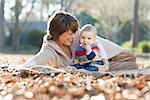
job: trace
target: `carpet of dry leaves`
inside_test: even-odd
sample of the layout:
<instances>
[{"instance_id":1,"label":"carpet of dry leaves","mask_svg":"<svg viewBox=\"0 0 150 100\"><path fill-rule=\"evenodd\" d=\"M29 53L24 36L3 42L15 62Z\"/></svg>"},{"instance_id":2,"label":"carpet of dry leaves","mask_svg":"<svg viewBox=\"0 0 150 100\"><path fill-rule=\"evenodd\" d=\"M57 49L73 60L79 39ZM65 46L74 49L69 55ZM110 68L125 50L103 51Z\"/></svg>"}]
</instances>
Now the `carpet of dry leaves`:
<instances>
[{"instance_id":1,"label":"carpet of dry leaves","mask_svg":"<svg viewBox=\"0 0 150 100\"><path fill-rule=\"evenodd\" d=\"M149 100L150 98L150 76L142 75L136 76L138 77L128 76L121 76L113 77L108 75L98 78L79 73L74 74L68 73L58 73L46 75L42 74L29 74L31 75L24 74L14 71L10 71L6 69L1 68L0 71L0 100L26 100L30 99L35 100ZM15 65L22 64L28 59L33 56L31 55L22 55L4 54L0 54L0 65L4 64L8 64ZM150 64L150 59L148 58L145 59L144 57L138 57L137 62L140 68L142 68L145 66L149 66Z\"/></svg>"}]
</instances>

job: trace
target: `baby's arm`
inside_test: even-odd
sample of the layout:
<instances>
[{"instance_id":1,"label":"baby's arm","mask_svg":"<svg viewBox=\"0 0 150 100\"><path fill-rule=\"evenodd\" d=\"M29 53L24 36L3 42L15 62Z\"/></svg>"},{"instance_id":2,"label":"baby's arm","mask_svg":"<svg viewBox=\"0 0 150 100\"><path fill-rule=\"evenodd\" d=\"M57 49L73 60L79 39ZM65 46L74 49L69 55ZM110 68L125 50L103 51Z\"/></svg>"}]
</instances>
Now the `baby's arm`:
<instances>
[{"instance_id":1,"label":"baby's arm","mask_svg":"<svg viewBox=\"0 0 150 100\"><path fill-rule=\"evenodd\" d=\"M98 67L98 70L101 72L107 72L109 69L109 63L107 58L102 58L102 60L104 64L105 65L100 65L100 67ZM97 50L93 50L87 57L91 55L92 55L91 58L93 59L90 60L95 59L99 59L99 52ZM93 57L94 58L92 58L92 57Z\"/></svg>"},{"instance_id":2,"label":"baby's arm","mask_svg":"<svg viewBox=\"0 0 150 100\"><path fill-rule=\"evenodd\" d=\"M107 72L109 70L109 62L108 62L108 59L104 58L102 60L104 64L104 65L101 65L98 67L98 71L100 71L100 72ZM91 53L89 55L87 55L87 57L89 60L91 60L95 58L96 59L98 57L99 58L98 56L99 56L98 54L100 53L97 51L96 50L92 50ZM97 56L97 57L96 56Z\"/></svg>"},{"instance_id":3,"label":"baby's arm","mask_svg":"<svg viewBox=\"0 0 150 100\"><path fill-rule=\"evenodd\" d=\"M92 50L91 51L88 55L87 53L86 55L89 61L90 60L91 60L95 58L96 57L96 53Z\"/></svg>"},{"instance_id":4,"label":"baby's arm","mask_svg":"<svg viewBox=\"0 0 150 100\"><path fill-rule=\"evenodd\" d=\"M97 51L93 50L92 49L90 45L89 44L85 44L87 45L84 45L84 47L86 50L86 55L89 61L90 60L91 60L95 58L97 54Z\"/></svg>"}]
</instances>

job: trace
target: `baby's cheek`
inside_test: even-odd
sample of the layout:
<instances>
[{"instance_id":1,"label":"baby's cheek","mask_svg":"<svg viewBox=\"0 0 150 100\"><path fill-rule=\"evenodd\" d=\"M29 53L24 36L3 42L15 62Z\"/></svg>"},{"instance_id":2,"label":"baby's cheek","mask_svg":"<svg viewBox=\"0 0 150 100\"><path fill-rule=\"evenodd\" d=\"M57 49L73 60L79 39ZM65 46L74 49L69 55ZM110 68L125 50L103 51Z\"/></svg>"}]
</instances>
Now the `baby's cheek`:
<instances>
[{"instance_id":1,"label":"baby's cheek","mask_svg":"<svg viewBox=\"0 0 150 100\"><path fill-rule=\"evenodd\" d=\"M82 40L84 39L80 40L80 44L81 43L85 42Z\"/></svg>"}]
</instances>

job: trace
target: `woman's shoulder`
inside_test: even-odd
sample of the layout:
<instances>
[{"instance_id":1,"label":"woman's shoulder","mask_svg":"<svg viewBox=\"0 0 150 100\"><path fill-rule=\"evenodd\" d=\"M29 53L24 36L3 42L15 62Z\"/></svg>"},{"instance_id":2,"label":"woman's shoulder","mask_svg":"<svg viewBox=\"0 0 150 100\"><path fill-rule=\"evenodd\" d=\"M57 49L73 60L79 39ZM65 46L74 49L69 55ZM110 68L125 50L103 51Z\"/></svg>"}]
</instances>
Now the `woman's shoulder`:
<instances>
[{"instance_id":1,"label":"woman's shoulder","mask_svg":"<svg viewBox=\"0 0 150 100\"><path fill-rule=\"evenodd\" d=\"M41 51L46 52L47 52L52 55L55 55L56 56L60 54L64 55L64 53L60 47L56 42L51 39L49 39L45 36L43 40L43 42L42 46Z\"/></svg>"},{"instance_id":2,"label":"woman's shoulder","mask_svg":"<svg viewBox=\"0 0 150 100\"><path fill-rule=\"evenodd\" d=\"M56 47L54 41L51 40L49 36L49 35L46 34L43 38L43 42L40 50L39 53L43 53L50 54L52 53L53 55L53 51L54 52L56 48L54 47Z\"/></svg>"}]
</instances>

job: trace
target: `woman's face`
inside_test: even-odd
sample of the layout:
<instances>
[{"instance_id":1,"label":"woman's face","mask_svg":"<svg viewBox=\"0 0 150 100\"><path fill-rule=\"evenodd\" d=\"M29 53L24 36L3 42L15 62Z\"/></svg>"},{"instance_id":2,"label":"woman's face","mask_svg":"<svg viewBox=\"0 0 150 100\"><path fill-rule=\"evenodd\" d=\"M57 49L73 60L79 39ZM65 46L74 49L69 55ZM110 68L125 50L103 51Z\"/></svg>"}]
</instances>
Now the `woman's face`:
<instances>
[{"instance_id":1,"label":"woman's face","mask_svg":"<svg viewBox=\"0 0 150 100\"><path fill-rule=\"evenodd\" d=\"M66 46L70 46L72 42L74 37L74 33L70 30L65 32L61 35L60 35L58 40L59 44L65 45Z\"/></svg>"}]
</instances>

